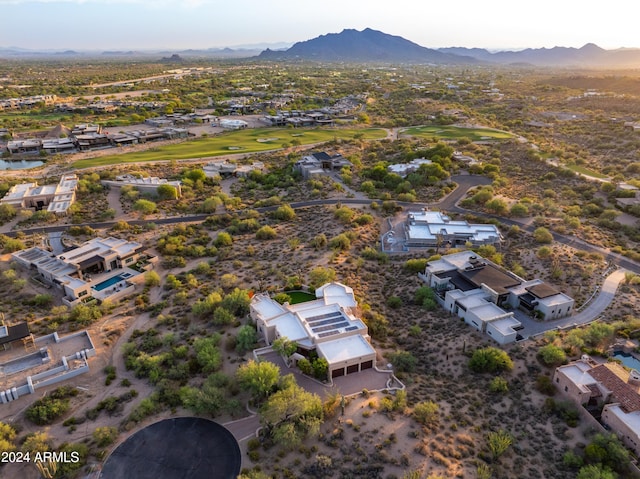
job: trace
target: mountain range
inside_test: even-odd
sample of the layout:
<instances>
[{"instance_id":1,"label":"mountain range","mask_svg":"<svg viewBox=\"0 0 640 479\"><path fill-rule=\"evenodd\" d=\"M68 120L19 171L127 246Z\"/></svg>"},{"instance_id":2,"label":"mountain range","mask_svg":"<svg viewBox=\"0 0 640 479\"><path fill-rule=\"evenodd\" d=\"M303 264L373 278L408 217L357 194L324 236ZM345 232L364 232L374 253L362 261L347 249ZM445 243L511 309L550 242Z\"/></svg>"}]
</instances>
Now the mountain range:
<instances>
[{"instance_id":1,"label":"mountain range","mask_svg":"<svg viewBox=\"0 0 640 479\"><path fill-rule=\"evenodd\" d=\"M580 48L560 47L491 52L481 48L454 47L433 49L422 46L401 37L367 28L361 31L348 28L339 33L331 33L308 40L299 42L288 48L282 48L284 44L269 45L265 50L257 44L230 48L193 49L189 50L119 51L88 52L71 49L64 51L41 50L37 51L14 47L0 48L0 57L73 57L77 56L88 57L102 56L119 57L147 57L178 54L183 58L255 58L259 60L281 60L335 62L357 62L472 65L477 64L493 64L570 67L621 68L640 68L640 49L605 50L594 44L589 43Z\"/></svg>"},{"instance_id":2,"label":"mountain range","mask_svg":"<svg viewBox=\"0 0 640 479\"><path fill-rule=\"evenodd\" d=\"M346 29L339 33L323 35L313 39L296 43L289 49L282 51L265 50L259 55L258 59L275 60L301 60L359 62L462 64L494 63L503 64L524 64L539 66L635 67L640 66L640 49L605 50L593 44L587 44L580 48L555 47L550 49L545 48L516 51L503 51L492 53L485 49L456 47L435 49L426 48L403 38L367 28L362 31Z\"/></svg>"}]
</instances>

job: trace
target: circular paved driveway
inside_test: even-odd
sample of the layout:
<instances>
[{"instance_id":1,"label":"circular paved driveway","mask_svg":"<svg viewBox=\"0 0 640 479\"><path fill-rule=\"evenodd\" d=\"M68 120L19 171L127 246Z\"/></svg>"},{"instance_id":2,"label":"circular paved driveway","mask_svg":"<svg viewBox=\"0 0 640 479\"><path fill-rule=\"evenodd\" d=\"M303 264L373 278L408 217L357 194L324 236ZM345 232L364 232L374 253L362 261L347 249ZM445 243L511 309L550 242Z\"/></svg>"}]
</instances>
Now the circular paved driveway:
<instances>
[{"instance_id":1,"label":"circular paved driveway","mask_svg":"<svg viewBox=\"0 0 640 479\"><path fill-rule=\"evenodd\" d=\"M100 475L100 479L121 479L125 478L146 479L235 479L240 472L241 460L239 445L231 433L224 427L212 421L200 418L187 417L167 419L153 424L135 433L116 448L107 460Z\"/></svg>"}]
</instances>

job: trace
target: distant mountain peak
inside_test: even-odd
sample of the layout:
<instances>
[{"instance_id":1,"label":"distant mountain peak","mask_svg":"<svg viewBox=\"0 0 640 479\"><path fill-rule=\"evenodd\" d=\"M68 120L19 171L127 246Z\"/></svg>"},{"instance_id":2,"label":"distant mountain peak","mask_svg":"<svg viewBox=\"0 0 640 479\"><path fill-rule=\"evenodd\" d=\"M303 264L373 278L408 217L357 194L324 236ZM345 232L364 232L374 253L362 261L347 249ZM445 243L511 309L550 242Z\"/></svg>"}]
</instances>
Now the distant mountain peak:
<instances>
[{"instance_id":1,"label":"distant mountain peak","mask_svg":"<svg viewBox=\"0 0 640 479\"><path fill-rule=\"evenodd\" d=\"M477 61L469 57L463 57L423 47L399 36L394 36L369 28L360 31L353 29L344 29L339 33L331 33L319 36L315 38L297 43L287 50L275 52L268 49L262 52L259 57L263 59L291 59L325 61L334 61L402 63L476 63Z\"/></svg>"}]
</instances>

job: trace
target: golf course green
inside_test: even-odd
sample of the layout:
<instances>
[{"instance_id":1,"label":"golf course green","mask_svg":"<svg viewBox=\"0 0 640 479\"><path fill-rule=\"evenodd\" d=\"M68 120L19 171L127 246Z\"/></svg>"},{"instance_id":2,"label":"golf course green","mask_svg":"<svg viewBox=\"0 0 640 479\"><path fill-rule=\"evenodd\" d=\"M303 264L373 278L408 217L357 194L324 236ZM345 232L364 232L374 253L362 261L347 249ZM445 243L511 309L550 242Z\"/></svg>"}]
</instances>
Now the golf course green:
<instances>
[{"instance_id":1,"label":"golf course green","mask_svg":"<svg viewBox=\"0 0 640 479\"><path fill-rule=\"evenodd\" d=\"M412 127L400 130L399 134L402 135L426 138L430 138L434 137L438 138L456 140L463 138L468 138L472 141L501 140L511 138L514 136L508 132L487 128L479 128L463 127L447 125L432 125L428 126L420 126Z\"/></svg>"},{"instance_id":2,"label":"golf course green","mask_svg":"<svg viewBox=\"0 0 640 479\"><path fill-rule=\"evenodd\" d=\"M154 147L148 150L79 160L72 165L76 168L83 168L116 164L170 160L194 159L225 155L236 153L251 153L279 149L294 145L304 145L327 142L336 139L382 139L386 137L386 130L377 128L361 129L287 129L259 128L233 131L214 136L201 138L169 145Z\"/></svg>"}]
</instances>

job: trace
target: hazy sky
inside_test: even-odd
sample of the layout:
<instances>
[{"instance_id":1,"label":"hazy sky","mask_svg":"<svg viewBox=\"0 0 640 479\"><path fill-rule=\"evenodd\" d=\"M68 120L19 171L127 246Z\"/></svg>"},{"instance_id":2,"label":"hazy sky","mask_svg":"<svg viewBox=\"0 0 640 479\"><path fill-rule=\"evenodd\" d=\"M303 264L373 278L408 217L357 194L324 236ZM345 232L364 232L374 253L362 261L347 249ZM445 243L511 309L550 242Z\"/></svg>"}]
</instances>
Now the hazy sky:
<instances>
[{"instance_id":1,"label":"hazy sky","mask_svg":"<svg viewBox=\"0 0 640 479\"><path fill-rule=\"evenodd\" d=\"M14 46L39 49L145 49L164 48L173 49L218 47L265 43L302 41L327 33L336 33L345 28L362 29L368 27L404 37L420 45L433 48L451 46L495 48L511 48L567 46L576 47L592 42L604 48L640 47L635 2L628 0L610 0L595 5L581 0L538 0L526 2L514 0L468 0L446 1L422 0L172 0L0 0L0 46Z\"/></svg>"}]
</instances>

